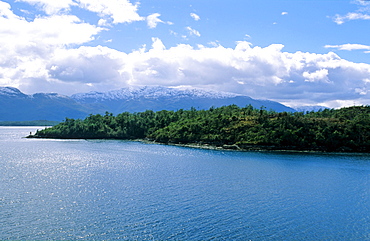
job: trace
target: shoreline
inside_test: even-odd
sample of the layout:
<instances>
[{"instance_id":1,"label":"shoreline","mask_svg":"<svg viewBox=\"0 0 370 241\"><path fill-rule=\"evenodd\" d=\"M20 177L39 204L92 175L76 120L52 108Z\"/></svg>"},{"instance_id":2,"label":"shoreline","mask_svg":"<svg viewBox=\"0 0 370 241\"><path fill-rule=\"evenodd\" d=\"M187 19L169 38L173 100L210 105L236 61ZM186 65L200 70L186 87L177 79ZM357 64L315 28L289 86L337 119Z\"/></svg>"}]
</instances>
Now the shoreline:
<instances>
[{"instance_id":1,"label":"shoreline","mask_svg":"<svg viewBox=\"0 0 370 241\"><path fill-rule=\"evenodd\" d=\"M240 145L234 144L230 145L224 144L219 145L195 143L184 143L160 142L152 140L146 139L129 139L107 138L68 138L46 137L41 137L34 135L30 135L23 137L29 139L52 139L69 140L67 139L76 140L112 140L133 141L145 143L150 144L154 144L174 146L191 148L208 150L227 151L235 151L246 152L250 151L259 152L275 152L308 153L333 153L346 154L344 153L353 154L369 154L369 152L353 151L343 149L342 151L330 151L320 150L320 148L310 149L306 149L298 148L293 146L285 147L279 147L272 145L271 146L265 145Z\"/></svg>"},{"instance_id":2,"label":"shoreline","mask_svg":"<svg viewBox=\"0 0 370 241\"><path fill-rule=\"evenodd\" d=\"M173 146L192 148L199 149L209 150L224 151L253 152L278 152L291 153L295 153L330 154L370 154L370 153L366 152L359 152L341 151L343 152L337 151L328 151L309 149L304 150L297 148L296 149L292 148L278 148L274 146L250 145L246 148L242 148L235 144L233 145L226 145L220 146L208 144L190 143L166 143L148 140L142 139L134 139L128 141L133 141L140 142L148 144L153 144Z\"/></svg>"}]
</instances>

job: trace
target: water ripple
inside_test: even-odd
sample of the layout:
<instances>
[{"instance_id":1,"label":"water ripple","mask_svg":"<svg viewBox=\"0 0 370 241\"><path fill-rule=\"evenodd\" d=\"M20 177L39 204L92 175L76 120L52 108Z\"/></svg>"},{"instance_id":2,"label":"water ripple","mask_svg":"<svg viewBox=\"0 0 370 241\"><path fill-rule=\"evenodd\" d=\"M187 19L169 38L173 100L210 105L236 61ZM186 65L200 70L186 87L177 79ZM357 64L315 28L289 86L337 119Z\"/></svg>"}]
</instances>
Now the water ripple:
<instances>
[{"instance_id":1,"label":"water ripple","mask_svg":"<svg viewBox=\"0 0 370 241\"><path fill-rule=\"evenodd\" d=\"M35 128L0 128L0 240L114 240L118 239L131 240L369 240L370 226L370 168L369 155L327 155L290 153L226 152L147 144L137 142L96 140L92 141L78 140L32 140L20 138Z\"/></svg>"}]
</instances>

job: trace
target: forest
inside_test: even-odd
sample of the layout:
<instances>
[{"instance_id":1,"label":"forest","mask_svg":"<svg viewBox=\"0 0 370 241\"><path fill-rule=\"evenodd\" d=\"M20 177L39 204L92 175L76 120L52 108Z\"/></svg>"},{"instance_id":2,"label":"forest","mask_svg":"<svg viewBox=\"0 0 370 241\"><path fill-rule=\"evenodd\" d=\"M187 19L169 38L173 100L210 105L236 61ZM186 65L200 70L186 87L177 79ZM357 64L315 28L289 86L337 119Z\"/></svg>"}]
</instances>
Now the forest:
<instances>
[{"instance_id":1,"label":"forest","mask_svg":"<svg viewBox=\"0 0 370 241\"><path fill-rule=\"evenodd\" d=\"M58 125L38 131L29 137L36 138L93 139L123 139L127 140L140 139L169 144L192 144L229 149L252 150L290 150L336 152L370 152L370 106L356 106L337 109L325 109L314 112L281 112L269 111L262 107L258 110L250 105L243 108L233 105L216 108L211 108L207 110L198 110L194 108L187 110L168 111L164 110L155 112L150 110L143 112L134 113L124 112L116 116L107 112L103 115L98 114L89 116L83 120L67 118Z\"/></svg>"}]
</instances>

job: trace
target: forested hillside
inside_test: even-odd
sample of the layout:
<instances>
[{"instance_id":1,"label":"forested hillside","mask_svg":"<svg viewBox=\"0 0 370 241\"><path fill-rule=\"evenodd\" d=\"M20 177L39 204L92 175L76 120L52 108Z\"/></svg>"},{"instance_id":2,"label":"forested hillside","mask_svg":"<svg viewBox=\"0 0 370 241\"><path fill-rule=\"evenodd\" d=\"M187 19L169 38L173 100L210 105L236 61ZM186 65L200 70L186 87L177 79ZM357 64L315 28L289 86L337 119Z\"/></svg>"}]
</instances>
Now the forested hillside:
<instances>
[{"instance_id":1,"label":"forested hillside","mask_svg":"<svg viewBox=\"0 0 370 241\"><path fill-rule=\"evenodd\" d=\"M168 111L164 110L156 112L150 111L131 113L126 112L114 116L108 112L104 115L91 115L84 120L76 119L67 119L54 127L39 131L32 137L47 138L109 139L144 139L164 143L178 143L182 144L193 143L217 146L225 148L246 149L274 149L297 150L334 151L361 152L370 152L370 106L360 106L338 109L326 109L315 112L296 112L292 113L267 111L263 108L256 109L251 106L241 108L235 105L206 110L197 110L193 108L189 110Z\"/></svg>"}]
</instances>

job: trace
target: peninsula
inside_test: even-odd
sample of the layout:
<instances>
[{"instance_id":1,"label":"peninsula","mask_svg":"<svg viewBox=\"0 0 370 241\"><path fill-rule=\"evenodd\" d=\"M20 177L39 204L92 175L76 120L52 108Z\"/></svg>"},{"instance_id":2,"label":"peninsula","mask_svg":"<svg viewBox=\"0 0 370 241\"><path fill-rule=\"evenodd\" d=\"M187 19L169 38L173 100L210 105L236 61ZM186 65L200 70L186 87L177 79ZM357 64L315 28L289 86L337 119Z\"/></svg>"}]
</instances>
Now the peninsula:
<instances>
[{"instance_id":1,"label":"peninsula","mask_svg":"<svg viewBox=\"0 0 370 241\"><path fill-rule=\"evenodd\" d=\"M91 115L83 120L66 118L63 122L55 126L41 130L27 137L31 138L85 139L125 139L129 140L140 139L170 144L192 144L210 146L228 149L249 149L288 150L336 152L370 152L370 106L356 106L338 109L329 109L307 112L282 112L268 111L264 108L256 109L250 105L243 108L233 105L216 108L211 108L207 110L197 110L193 108L186 110L168 111L164 110L155 112L150 110L134 113L125 112L115 116L107 111L105 115Z\"/></svg>"}]
</instances>

